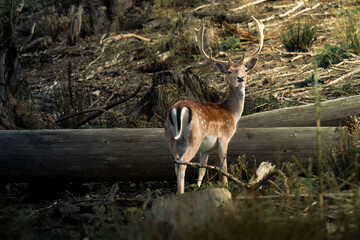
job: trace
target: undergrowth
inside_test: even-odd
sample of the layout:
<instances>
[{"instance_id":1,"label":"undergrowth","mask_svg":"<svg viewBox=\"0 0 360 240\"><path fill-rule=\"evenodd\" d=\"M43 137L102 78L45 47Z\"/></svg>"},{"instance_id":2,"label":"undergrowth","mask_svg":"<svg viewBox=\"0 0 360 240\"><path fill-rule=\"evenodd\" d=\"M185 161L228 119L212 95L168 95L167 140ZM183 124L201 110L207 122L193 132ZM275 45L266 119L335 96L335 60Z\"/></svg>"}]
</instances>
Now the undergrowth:
<instances>
[{"instance_id":1,"label":"undergrowth","mask_svg":"<svg viewBox=\"0 0 360 240\"><path fill-rule=\"evenodd\" d=\"M346 183L347 186L350 182L355 181L356 184L359 180L359 174L360 142L360 118L353 117L347 127L344 128L341 133L340 139L334 148L330 150L325 159L324 169L327 173L330 178L334 178L340 183Z\"/></svg>"},{"instance_id":2,"label":"undergrowth","mask_svg":"<svg viewBox=\"0 0 360 240\"><path fill-rule=\"evenodd\" d=\"M267 98L265 97L253 97L250 95L246 95L245 103L244 108L243 115L248 115L253 113L265 111L282 108L294 106L298 106L298 102L296 100L286 101L279 99L273 95L270 94Z\"/></svg>"},{"instance_id":3,"label":"undergrowth","mask_svg":"<svg viewBox=\"0 0 360 240\"><path fill-rule=\"evenodd\" d=\"M310 22L303 23L299 22L295 23L288 23L285 27L281 29L279 35L281 43L283 44L287 51L292 52L307 52L312 45L315 40L315 27L314 23Z\"/></svg>"},{"instance_id":4,"label":"undergrowth","mask_svg":"<svg viewBox=\"0 0 360 240\"><path fill-rule=\"evenodd\" d=\"M349 46L344 44L339 45L334 45L326 44L323 48L321 53L314 56L316 64L317 62L318 67L326 68L331 65L336 64L342 61L342 60L350 57L349 52L348 52L350 48Z\"/></svg>"},{"instance_id":5,"label":"undergrowth","mask_svg":"<svg viewBox=\"0 0 360 240\"><path fill-rule=\"evenodd\" d=\"M329 45L331 44L326 44L323 48L321 53L316 55L314 59L318 66L319 67L326 68L334 64L340 63L344 59L350 58L352 54L360 55L360 26L359 21L360 19L359 8L355 7L345 9L343 8L336 10L334 14L336 18L336 22L335 35L337 39L337 44Z\"/></svg>"},{"instance_id":6,"label":"undergrowth","mask_svg":"<svg viewBox=\"0 0 360 240\"><path fill-rule=\"evenodd\" d=\"M360 16L360 9L357 7L353 7L346 9L340 9L335 12L335 15L337 19L336 24L336 29L337 33L336 35L340 43L348 45L352 52L356 54L360 54L360 22L359 24Z\"/></svg>"}]
</instances>

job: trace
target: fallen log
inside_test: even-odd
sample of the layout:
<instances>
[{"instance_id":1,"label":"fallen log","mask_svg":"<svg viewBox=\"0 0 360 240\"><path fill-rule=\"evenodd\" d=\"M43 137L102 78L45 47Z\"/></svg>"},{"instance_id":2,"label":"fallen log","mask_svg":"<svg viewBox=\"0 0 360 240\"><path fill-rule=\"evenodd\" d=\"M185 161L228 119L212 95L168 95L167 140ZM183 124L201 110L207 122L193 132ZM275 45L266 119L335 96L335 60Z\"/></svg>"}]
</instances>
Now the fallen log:
<instances>
[{"instance_id":1,"label":"fallen log","mask_svg":"<svg viewBox=\"0 0 360 240\"><path fill-rule=\"evenodd\" d=\"M68 129L64 130L0 130L0 181L4 182L53 181L105 181L138 180L175 180L173 159L168 149L168 144L163 129ZM291 161L293 155L301 162L305 164L310 157L316 159L317 153L316 130L312 127L304 127L302 128L243 128L238 130L229 145L228 157L229 165L237 161L238 156L245 154L251 159L255 157L258 164L263 161L271 161L278 165L282 162ZM322 141L324 148L331 147L339 136L338 127L322 127ZM216 150L210 157L209 164L218 164L218 155ZM192 179L197 171L188 168L188 172L186 176Z\"/></svg>"},{"instance_id":2,"label":"fallen log","mask_svg":"<svg viewBox=\"0 0 360 240\"><path fill-rule=\"evenodd\" d=\"M258 127L262 128L267 127L295 127L316 126L316 109L314 104L310 104L306 105L279 109L242 116L238 124L238 127ZM334 126L345 125L350 116L360 115L360 95L355 96L346 97L325 101L321 103L321 126Z\"/></svg>"}]
</instances>

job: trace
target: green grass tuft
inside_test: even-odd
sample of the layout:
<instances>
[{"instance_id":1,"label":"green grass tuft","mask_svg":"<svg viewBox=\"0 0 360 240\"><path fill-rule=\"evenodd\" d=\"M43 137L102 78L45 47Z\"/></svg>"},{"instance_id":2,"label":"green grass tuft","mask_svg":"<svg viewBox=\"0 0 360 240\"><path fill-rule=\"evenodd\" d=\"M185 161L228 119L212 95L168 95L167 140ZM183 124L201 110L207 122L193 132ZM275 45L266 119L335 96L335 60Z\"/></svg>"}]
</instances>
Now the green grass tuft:
<instances>
[{"instance_id":1,"label":"green grass tuft","mask_svg":"<svg viewBox=\"0 0 360 240\"><path fill-rule=\"evenodd\" d=\"M292 52L307 52L312 45L315 40L315 26L312 22L308 22L304 23L299 22L295 24L289 23L281 30L279 35L281 43L283 44L287 51Z\"/></svg>"},{"instance_id":2,"label":"green grass tuft","mask_svg":"<svg viewBox=\"0 0 360 240\"><path fill-rule=\"evenodd\" d=\"M220 50L223 51L235 52L235 51L239 50L239 49L241 45L240 40L237 36L230 36L221 39Z\"/></svg>"},{"instance_id":3,"label":"green grass tuft","mask_svg":"<svg viewBox=\"0 0 360 240\"><path fill-rule=\"evenodd\" d=\"M348 52L349 50L349 46L344 44L340 45L332 45L326 44L323 48L321 53L316 55L315 58L315 62L317 63L318 67L326 68L332 64L336 64L340 62L344 59L350 57L350 56Z\"/></svg>"},{"instance_id":4,"label":"green grass tuft","mask_svg":"<svg viewBox=\"0 0 360 240\"><path fill-rule=\"evenodd\" d=\"M355 117L351 120L354 121L347 127L342 130L340 141L339 141L334 149L331 149L327 155L324 160L324 168L330 177L335 177L341 183L343 179L348 182L359 178L359 169L360 147L360 119Z\"/></svg>"}]
</instances>

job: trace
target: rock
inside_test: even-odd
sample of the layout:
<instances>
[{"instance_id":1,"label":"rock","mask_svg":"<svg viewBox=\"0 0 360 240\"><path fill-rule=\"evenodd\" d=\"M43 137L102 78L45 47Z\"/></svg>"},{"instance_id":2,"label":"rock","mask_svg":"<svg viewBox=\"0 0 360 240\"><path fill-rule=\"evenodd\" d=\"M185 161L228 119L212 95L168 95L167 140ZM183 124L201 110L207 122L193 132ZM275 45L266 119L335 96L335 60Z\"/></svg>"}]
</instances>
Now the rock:
<instances>
[{"instance_id":1,"label":"rock","mask_svg":"<svg viewBox=\"0 0 360 240\"><path fill-rule=\"evenodd\" d=\"M174 230L178 230L194 221L204 221L217 214L227 208L232 208L232 203L231 194L226 188L218 188L214 189L209 189L201 191L187 193L179 195L174 195L156 198L153 202L151 211L155 218L155 223L171 224Z\"/></svg>"}]
</instances>

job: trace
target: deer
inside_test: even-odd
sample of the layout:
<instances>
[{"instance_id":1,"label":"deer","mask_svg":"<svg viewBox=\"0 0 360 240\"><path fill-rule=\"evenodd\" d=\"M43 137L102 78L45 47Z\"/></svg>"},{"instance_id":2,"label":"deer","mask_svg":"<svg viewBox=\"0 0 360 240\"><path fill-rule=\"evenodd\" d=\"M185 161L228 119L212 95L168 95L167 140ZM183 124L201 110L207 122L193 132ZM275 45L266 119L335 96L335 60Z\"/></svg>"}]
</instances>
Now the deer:
<instances>
[{"instance_id":1,"label":"deer","mask_svg":"<svg viewBox=\"0 0 360 240\"><path fill-rule=\"evenodd\" d=\"M206 165L211 150L218 148L219 154L219 162L220 168L223 172L227 172L227 155L228 145L232 137L236 131L237 124L243 112L245 96L245 87L247 79L247 75L256 65L258 60L257 56L261 51L263 47L264 37L263 31L265 26L256 19L252 17L256 24L260 35L258 48L248 56L245 53L240 60L233 62L229 57L228 61L218 60L213 57L212 54L207 54L204 49L204 36L205 28L203 24L199 29L195 29L195 42L200 52L204 59L214 64L220 72L227 75L228 83L228 88L226 98L220 103L206 102L202 103L197 101L188 99L179 101L174 104L168 114L165 123L165 133L168 139L169 149L175 160L175 171L177 182L177 194L183 194L184 190L186 165L180 162L187 163L191 161L198 152L199 156L199 163ZM199 168L197 184L200 187L206 172L206 168ZM220 174L219 177L223 184L227 186L228 181L226 176Z\"/></svg>"}]
</instances>

